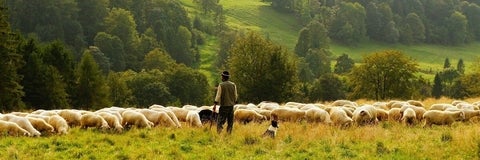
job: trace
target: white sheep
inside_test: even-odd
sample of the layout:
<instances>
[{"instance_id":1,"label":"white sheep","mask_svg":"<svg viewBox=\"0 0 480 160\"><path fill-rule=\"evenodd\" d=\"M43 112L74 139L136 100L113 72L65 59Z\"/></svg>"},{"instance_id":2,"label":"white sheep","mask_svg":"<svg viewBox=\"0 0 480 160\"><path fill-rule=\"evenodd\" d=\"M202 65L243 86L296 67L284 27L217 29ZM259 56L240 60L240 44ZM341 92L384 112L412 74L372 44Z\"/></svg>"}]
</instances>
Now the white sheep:
<instances>
[{"instance_id":1,"label":"white sheep","mask_svg":"<svg viewBox=\"0 0 480 160\"><path fill-rule=\"evenodd\" d=\"M162 111L158 111L147 109L139 109L137 111L145 115L146 118L154 124L154 126L158 126L158 125L162 124L169 127L172 126L176 126L175 122L171 119L167 113Z\"/></svg>"},{"instance_id":2,"label":"white sheep","mask_svg":"<svg viewBox=\"0 0 480 160\"><path fill-rule=\"evenodd\" d=\"M17 116L15 115L7 114L3 116L2 119L3 120L10 122L16 123L19 126L29 132L31 136L37 136L37 137L41 135L41 133L36 129L33 126L28 119L29 118Z\"/></svg>"},{"instance_id":3,"label":"white sheep","mask_svg":"<svg viewBox=\"0 0 480 160\"><path fill-rule=\"evenodd\" d=\"M58 115L54 115L49 117L47 122L54 127L54 128L58 135L59 134L67 134L69 129L69 126L65 119Z\"/></svg>"},{"instance_id":4,"label":"white sheep","mask_svg":"<svg viewBox=\"0 0 480 160\"><path fill-rule=\"evenodd\" d=\"M261 122L267 119L266 118L266 117L259 113L253 110L247 109L238 109L234 111L234 119L239 122L246 124L252 121Z\"/></svg>"},{"instance_id":5,"label":"white sheep","mask_svg":"<svg viewBox=\"0 0 480 160\"><path fill-rule=\"evenodd\" d=\"M121 132L123 131L123 127L119 118L113 114L109 112L105 111L97 112L97 114L103 118L108 124L111 128L114 128L117 132Z\"/></svg>"},{"instance_id":6,"label":"white sheep","mask_svg":"<svg viewBox=\"0 0 480 160\"><path fill-rule=\"evenodd\" d=\"M329 108L330 117L334 125L338 126L342 128L350 127L351 126L353 122L352 118L350 118L347 114L344 109L337 107L333 107Z\"/></svg>"},{"instance_id":7,"label":"white sheep","mask_svg":"<svg viewBox=\"0 0 480 160\"><path fill-rule=\"evenodd\" d=\"M305 117L305 111L294 108L275 108L277 109L273 109L271 113L271 118L275 120L286 121L294 122L298 122L302 121Z\"/></svg>"},{"instance_id":8,"label":"white sheep","mask_svg":"<svg viewBox=\"0 0 480 160\"><path fill-rule=\"evenodd\" d=\"M151 128L154 124L147 119L143 114L136 111L131 110L127 110L123 112L122 113L122 119L123 117L122 125L125 126L134 126L140 128Z\"/></svg>"},{"instance_id":9,"label":"white sheep","mask_svg":"<svg viewBox=\"0 0 480 160\"><path fill-rule=\"evenodd\" d=\"M101 129L108 129L111 127L107 124L109 123L101 116L94 113L87 113L83 115L82 114L80 121L80 127L86 129L91 127Z\"/></svg>"},{"instance_id":10,"label":"white sheep","mask_svg":"<svg viewBox=\"0 0 480 160\"><path fill-rule=\"evenodd\" d=\"M32 117L27 116L26 118L29 120L33 127L39 131L39 132L44 133L54 133L55 130L54 130L53 126L52 126L45 121L44 119Z\"/></svg>"},{"instance_id":11,"label":"white sheep","mask_svg":"<svg viewBox=\"0 0 480 160\"><path fill-rule=\"evenodd\" d=\"M354 122L358 125L375 124L378 122L376 109L371 105L362 105L364 106L359 107L353 112L353 116L352 118Z\"/></svg>"},{"instance_id":12,"label":"white sheep","mask_svg":"<svg viewBox=\"0 0 480 160\"><path fill-rule=\"evenodd\" d=\"M202 125L200 117L197 111L190 111L187 113L186 120L187 124L192 127L202 127Z\"/></svg>"},{"instance_id":13,"label":"white sheep","mask_svg":"<svg viewBox=\"0 0 480 160\"><path fill-rule=\"evenodd\" d=\"M60 110L58 113L58 115L65 119L70 127L80 126L80 121L82 114L81 115L80 111L68 109L64 109L66 110Z\"/></svg>"},{"instance_id":14,"label":"white sheep","mask_svg":"<svg viewBox=\"0 0 480 160\"><path fill-rule=\"evenodd\" d=\"M332 122L330 118L330 116L328 112L322 109L318 108L312 108L307 110L306 111L306 118L307 122L314 123L312 122L319 123L331 124Z\"/></svg>"},{"instance_id":15,"label":"white sheep","mask_svg":"<svg viewBox=\"0 0 480 160\"><path fill-rule=\"evenodd\" d=\"M394 121L399 122L401 121L402 115L400 112L400 108L391 108L388 112L388 116L390 121Z\"/></svg>"},{"instance_id":16,"label":"white sheep","mask_svg":"<svg viewBox=\"0 0 480 160\"><path fill-rule=\"evenodd\" d=\"M432 124L441 125L451 125L453 122L465 119L465 115L463 111L450 112L448 111L428 110L423 116L424 120L425 118L425 123L424 127L426 126L430 127Z\"/></svg>"},{"instance_id":17,"label":"white sheep","mask_svg":"<svg viewBox=\"0 0 480 160\"><path fill-rule=\"evenodd\" d=\"M454 105L446 103L435 103L437 104L432 104L429 109L430 110L436 110L443 111L449 108L457 108Z\"/></svg>"},{"instance_id":18,"label":"white sheep","mask_svg":"<svg viewBox=\"0 0 480 160\"><path fill-rule=\"evenodd\" d=\"M17 136L21 135L26 136L31 136L30 132L29 132L21 127L17 124L15 123L2 120L0 120L0 133L6 132L10 135Z\"/></svg>"},{"instance_id":19,"label":"white sheep","mask_svg":"<svg viewBox=\"0 0 480 160\"><path fill-rule=\"evenodd\" d=\"M402 121L405 125L412 126L416 124L417 120L415 111L411 108L407 108L403 113L402 117Z\"/></svg>"}]
</instances>

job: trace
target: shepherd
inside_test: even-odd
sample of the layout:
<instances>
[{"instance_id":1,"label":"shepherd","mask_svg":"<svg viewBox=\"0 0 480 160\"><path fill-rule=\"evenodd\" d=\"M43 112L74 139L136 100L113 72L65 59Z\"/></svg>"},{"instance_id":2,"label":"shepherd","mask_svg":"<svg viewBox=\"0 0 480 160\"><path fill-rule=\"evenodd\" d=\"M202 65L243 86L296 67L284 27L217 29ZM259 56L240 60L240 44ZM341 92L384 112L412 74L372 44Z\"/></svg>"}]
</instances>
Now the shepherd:
<instances>
[{"instance_id":1,"label":"shepherd","mask_svg":"<svg viewBox=\"0 0 480 160\"><path fill-rule=\"evenodd\" d=\"M221 76L222 82L218 85L217 90L217 91L214 103L214 110L216 106L216 105L220 105L218 118L217 121L217 133L221 134L223 127L224 124L227 120L227 134L231 134L233 126L234 112L234 108L233 106L237 103L238 97L236 85L233 82L229 81L230 75L231 74L227 71L222 71Z\"/></svg>"}]
</instances>

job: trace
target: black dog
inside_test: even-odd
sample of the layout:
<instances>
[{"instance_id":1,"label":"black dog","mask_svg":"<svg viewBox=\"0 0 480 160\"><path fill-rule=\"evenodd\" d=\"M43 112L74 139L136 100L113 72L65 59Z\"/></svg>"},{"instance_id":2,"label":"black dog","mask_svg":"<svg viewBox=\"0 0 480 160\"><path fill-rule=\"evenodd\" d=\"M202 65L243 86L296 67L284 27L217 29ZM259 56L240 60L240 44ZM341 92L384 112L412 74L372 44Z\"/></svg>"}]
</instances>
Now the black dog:
<instances>
[{"instance_id":1,"label":"black dog","mask_svg":"<svg viewBox=\"0 0 480 160\"><path fill-rule=\"evenodd\" d=\"M272 137L270 138L275 138L278 127L279 129L278 122L276 120L272 120L271 123L271 124L268 129L264 132L263 137L268 136Z\"/></svg>"}]
</instances>

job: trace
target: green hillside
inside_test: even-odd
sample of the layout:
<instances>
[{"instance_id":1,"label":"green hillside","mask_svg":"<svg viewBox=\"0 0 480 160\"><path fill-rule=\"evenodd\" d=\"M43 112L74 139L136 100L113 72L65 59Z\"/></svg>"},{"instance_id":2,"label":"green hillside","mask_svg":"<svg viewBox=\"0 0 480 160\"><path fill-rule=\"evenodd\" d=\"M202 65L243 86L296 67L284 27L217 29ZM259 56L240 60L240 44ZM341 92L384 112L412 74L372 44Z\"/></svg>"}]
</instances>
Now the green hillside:
<instances>
[{"instance_id":1,"label":"green hillside","mask_svg":"<svg viewBox=\"0 0 480 160\"><path fill-rule=\"evenodd\" d=\"M224 8L227 19L228 26L234 29L241 30L251 30L259 32L263 34L270 39L284 46L293 52L298 36L298 32L302 27L299 21L292 15L278 12L272 9L268 3L257 0L221 0L220 3ZM415 59L419 64L422 71L430 71L434 73L442 69L445 58L449 58L454 67L460 58L464 60L468 72L477 56L477 51L480 50L480 43L477 42L466 45L456 46L447 46L424 44L414 45L392 44L387 44L379 42L368 41L352 46L348 46L332 43L330 47L334 56L346 53L356 61L360 62L363 56L373 52L392 49L399 50ZM203 56L214 56L211 52L217 51L212 43L216 42L210 40L207 47L202 48L202 55L203 59L208 59L208 61L202 61L204 67L213 58L206 58ZM189 9L190 13L194 13L194 6L190 0L181 0ZM433 77L433 75L426 75L426 77ZM205 70L205 67L200 68Z\"/></svg>"}]
</instances>

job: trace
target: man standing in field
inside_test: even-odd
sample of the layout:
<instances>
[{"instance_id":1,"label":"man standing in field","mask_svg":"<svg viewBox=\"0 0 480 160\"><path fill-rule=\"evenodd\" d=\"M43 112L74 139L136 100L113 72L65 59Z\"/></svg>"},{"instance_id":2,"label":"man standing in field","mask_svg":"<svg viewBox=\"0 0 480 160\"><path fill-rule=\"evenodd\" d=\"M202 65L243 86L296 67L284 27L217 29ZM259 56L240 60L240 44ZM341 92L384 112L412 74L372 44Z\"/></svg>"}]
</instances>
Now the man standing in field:
<instances>
[{"instance_id":1,"label":"man standing in field","mask_svg":"<svg viewBox=\"0 0 480 160\"><path fill-rule=\"evenodd\" d=\"M227 121L227 134L231 134L233 126L233 122L234 110L233 106L237 103L237 99L238 97L236 85L233 82L229 81L230 75L228 71L223 71L221 75L222 81L218 86L217 88L217 92L214 103L216 105L220 104L219 112L219 116L217 120L217 132L221 134L225 121Z\"/></svg>"}]
</instances>

